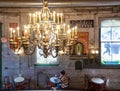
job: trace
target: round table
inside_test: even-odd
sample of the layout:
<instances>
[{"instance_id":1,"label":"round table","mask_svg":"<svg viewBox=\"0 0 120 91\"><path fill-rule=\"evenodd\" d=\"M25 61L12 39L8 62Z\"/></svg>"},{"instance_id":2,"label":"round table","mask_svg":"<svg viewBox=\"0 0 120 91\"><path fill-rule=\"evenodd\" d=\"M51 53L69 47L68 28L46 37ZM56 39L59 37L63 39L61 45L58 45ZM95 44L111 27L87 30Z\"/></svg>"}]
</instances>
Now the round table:
<instances>
[{"instance_id":1,"label":"round table","mask_svg":"<svg viewBox=\"0 0 120 91\"><path fill-rule=\"evenodd\" d=\"M24 77L18 76L20 77L17 77L13 80L17 83L18 82L23 82L25 80Z\"/></svg>"},{"instance_id":2,"label":"round table","mask_svg":"<svg viewBox=\"0 0 120 91\"><path fill-rule=\"evenodd\" d=\"M51 82L55 84L61 82L60 79L59 79L56 77L52 77L50 78L50 82Z\"/></svg>"},{"instance_id":3,"label":"round table","mask_svg":"<svg viewBox=\"0 0 120 91\"><path fill-rule=\"evenodd\" d=\"M92 87L96 90L94 91L101 91L105 90L105 81L101 78L97 77L99 78L95 77L97 78L93 77L91 80L93 84L92 83Z\"/></svg>"},{"instance_id":4,"label":"round table","mask_svg":"<svg viewBox=\"0 0 120 91\"><path fill-rule=\"evenodd\" d=\"M103 84L104 82L104 80L100 78L93 78L90 80L94 83L99 84Z\"/></svg>"}]
</instances>

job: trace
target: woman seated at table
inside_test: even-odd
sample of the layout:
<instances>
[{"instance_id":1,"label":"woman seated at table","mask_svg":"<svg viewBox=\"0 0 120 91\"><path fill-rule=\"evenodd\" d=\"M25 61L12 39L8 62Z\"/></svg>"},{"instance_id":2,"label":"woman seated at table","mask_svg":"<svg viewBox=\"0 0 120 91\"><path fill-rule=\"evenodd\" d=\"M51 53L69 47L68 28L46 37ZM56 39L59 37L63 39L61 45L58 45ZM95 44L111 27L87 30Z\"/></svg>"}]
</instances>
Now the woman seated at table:
<instances>
[{"instance_id":1,"label":"woman seated at table","mask_svg":"<svg viewBox=\"0 0 120 91\"><path fill-rule=\"evenodd\" d=\"M68 87L68 79L64 70L63 69L60 73L60 77L58 77L61 81L61 82L57 84L57 86L60 90L60 88L64 88Z\"/></svg>"}]
</instances>

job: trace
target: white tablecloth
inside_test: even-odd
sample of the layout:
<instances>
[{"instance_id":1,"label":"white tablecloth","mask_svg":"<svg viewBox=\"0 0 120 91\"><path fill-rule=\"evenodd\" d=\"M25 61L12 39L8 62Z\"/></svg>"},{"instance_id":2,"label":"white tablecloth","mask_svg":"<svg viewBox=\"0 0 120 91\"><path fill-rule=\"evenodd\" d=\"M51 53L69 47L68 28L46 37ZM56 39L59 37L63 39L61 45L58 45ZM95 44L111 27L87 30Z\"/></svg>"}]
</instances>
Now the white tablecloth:
<instances>
[{"instance_id":1,"label":"white tablecloth","mask_svg":"<svg viewBox=\"0 0 120 91\"><path fill-rule=\"evenodd\" d=\"M20 77L15 78L14 81L17 82L23 82L25 79L24 78L19 76Z\"/></svg>"},{"instance_id":2,"label":"white tablecloth","mask_svg":"<svg viewBox=\"0 0 120 91\"><path fill-rule=\"evenodd\" d=\"M91 78L92 82L99 84L105 83L104 82L104 80L100 78L92 78L92 80Z\"/></svg>"},{"instance_id":3,"label":"white tablecloth","mask_svg":"<svg viewBox=\"0 0 120 91\"><path fill-rule=\"evenodd\" d=\"M50 80L50 82L54 83L58 83L61 82L60 79L59 79L56 77L51 77Z\"/></svg>"}]
</instances>

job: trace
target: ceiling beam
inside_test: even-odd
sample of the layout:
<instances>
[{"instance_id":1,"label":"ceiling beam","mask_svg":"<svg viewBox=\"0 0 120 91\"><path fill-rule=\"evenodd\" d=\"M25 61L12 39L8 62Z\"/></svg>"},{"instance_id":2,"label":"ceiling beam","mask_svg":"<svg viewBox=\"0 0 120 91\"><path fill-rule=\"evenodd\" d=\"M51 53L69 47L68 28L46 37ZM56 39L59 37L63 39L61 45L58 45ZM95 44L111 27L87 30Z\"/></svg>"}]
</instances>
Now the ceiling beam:
<instances>
[{"instance_id":1,"label":"ceiling beam","mask_svg":"<svg viewBox=\"0 0 120 91\"><path fill-rule=\"evenodd\" d=\"M120 5L120 1L118 0L114 0L112 1L81 1L77 2L79 1L74 2L76 1L69 2L71 1L65 2L48 2L48 7L73 7L88 6L116 6ZM11 0L11 1L6 2L4 1L1 2L0 0L0 7L42 7L43 3L42 5L42 2L16 2Z\"/></svg>"}]
</instances>

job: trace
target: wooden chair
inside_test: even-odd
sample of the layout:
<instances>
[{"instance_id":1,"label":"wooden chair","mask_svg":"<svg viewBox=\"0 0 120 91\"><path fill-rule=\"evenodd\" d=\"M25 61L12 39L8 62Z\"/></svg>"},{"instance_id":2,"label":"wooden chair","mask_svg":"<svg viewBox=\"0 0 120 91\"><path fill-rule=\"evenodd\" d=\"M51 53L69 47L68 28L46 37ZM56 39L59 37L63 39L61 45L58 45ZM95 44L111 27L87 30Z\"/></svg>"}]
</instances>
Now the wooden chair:
<instances>
[{"instance_id":1,"label":"wooden chair","mask_svg":"<svg viewBox=\"0 0 120 91\"><path fill-rule=\"evenodd\" d=\"M68 87L67 88L71 87L70 86L70 77L66 77L68 78Z\"/></svg>"},{"instance_id":2,"label":"wooden chair","mask_svg":"<svg viewBox=\"0 0 120 91\"><path fill-rule=\"evenodd\" d=\"M53 83L48 80L50 79L46 79L47 88L50 89L55 85Z\"/></svg>"},{"instance_id":3,"label":"wooden chair","mask_svg":"<svg viewBox=\"0 0 120 91\"><path fill-rule=\"evenodd\" d=\"M68 86L64 88L60 88L63 90L69 90L70 88L70 77L67 77L68 81Z\"/></svg>"},{"instance_id":4,"label":"wooden chair","mask_svg":"<svg viewBox=\"0 0 120 91\"><path fill-rule=\"evenodd\" d=\"M22 90L23 88L21 84L17 84L16 86L15 84L15 90Z\"/></svg>"},{"instance_id":5,"label":"wooden chair","mask_svg":"<svg viewBox=\"0 0 120 91\"><path fill-rule=\"evenodd\" d=\"M11 84L9 76L5 76L4 79L4 84L3 82L4 86L4 89L12 89L13 87L12 82Z\"/></svg>"},{"instance_id":6,"label":"wooden chair","mask_svg":"<svg viewBox=\"0 0 120 91\"><path fill-rule=\"evenodd\" d=\"M25 79L25 80L21 85L22 89L30 89L31 77L29 79Z\"/></svg>"},{"instance_id":7,"label":"wooden chair","mask_svg":"<svg viewBox=\"0 0 120 91\"><path fill-rule=\"evenodd\" d=\"M22 85L21 84L23 83L18 83L14 82L14 78L12 78L13 86L13 90L22 90Z\"/></svg>"}]
</instances>

